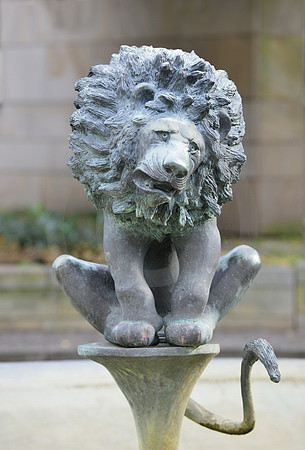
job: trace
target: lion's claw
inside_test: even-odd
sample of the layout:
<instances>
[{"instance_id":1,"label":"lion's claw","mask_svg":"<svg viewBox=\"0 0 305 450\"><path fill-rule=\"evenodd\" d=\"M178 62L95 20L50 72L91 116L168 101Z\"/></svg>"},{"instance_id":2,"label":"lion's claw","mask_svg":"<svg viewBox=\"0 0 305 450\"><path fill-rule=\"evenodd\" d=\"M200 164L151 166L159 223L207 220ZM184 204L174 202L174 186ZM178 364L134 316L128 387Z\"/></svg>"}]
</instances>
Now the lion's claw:
<instances>
[{"instance_id":1,"label":"lion's claw","mask_svg":"<svg viewBox=\"0 0 305 450\"><path fill-rule=\"evenodd\" d=\"M165 332L168 342L173 345L180 346L198 346L209 342L212 336L213 332L213 328L211 324L202 320L178 320L169 323L165 328Z\"/></svg>"},{"instance_id":2,"label":"lion's claw","mask_svg":"<svg viewBox=\"0 0 305 450\"><path fill-rule=\"evenodd\" d=\"M125 347L145 347L154 344L155 338L155 331L154 327L150 324L146 322L142 321L122 321L114 327L111 332L111 336L107 337L111 342L118 344Z\"/></svg>"}]
</instances>

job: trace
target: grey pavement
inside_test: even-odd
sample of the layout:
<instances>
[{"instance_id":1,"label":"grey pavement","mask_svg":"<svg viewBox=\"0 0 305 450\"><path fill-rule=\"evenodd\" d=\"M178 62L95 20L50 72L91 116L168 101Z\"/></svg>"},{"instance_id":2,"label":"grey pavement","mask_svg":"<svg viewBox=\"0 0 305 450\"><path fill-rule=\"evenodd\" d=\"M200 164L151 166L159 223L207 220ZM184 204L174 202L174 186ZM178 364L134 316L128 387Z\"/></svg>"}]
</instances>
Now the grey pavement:
<instances>
[{"instance_id":1,"label":"grey pavement","mask_svg":"<svg viewBox=\"0 0 305 450\"><path fill-rule=\"evenodd\" d=\"M136 431L128 404L104 367L90 361L75 361L19 362L0 363L0 423L0 449L7 450L133 450L137 449ZM279 359L282 381L277 385L270 382L262 366L258 362L253 368L253 389L254 403L257 417L255 431L244 436L234 436L224 435L201 427L185 418L182 431L180 450L216 449L253 450L259 449L280 450L303 450L305 438L305 360L297 359ZM239 387L240 359L216 357L210 364L200 379L193 393L193 398L215 413L237 420L241 417L241 403Z\"/></svg>"}]
</instances>

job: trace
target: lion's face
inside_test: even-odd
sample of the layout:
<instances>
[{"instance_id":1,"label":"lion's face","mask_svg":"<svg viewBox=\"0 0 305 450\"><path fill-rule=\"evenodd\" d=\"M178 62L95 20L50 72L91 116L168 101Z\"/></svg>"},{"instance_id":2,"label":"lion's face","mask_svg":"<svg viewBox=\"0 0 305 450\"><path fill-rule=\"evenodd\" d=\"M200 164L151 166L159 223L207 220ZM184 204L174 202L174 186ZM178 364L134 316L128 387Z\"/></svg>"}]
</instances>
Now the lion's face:
<instances>
[{"instance_id":1,"label":"lion's face","mask_svg":"<svg viewBox=\"0 0 305 450\"><path fill-rule=\"evenodd\" d=\"M137 157L138 163L133 173L133 182L142 193L157 197L159 203L168 202L171 197L180 192L186 189L188 181L191 176L201 163L205 155L205 145L201 134L193 123L183 118L169 116L152 120L140 130L138 138Z\"/></svg>"}]
</instances>

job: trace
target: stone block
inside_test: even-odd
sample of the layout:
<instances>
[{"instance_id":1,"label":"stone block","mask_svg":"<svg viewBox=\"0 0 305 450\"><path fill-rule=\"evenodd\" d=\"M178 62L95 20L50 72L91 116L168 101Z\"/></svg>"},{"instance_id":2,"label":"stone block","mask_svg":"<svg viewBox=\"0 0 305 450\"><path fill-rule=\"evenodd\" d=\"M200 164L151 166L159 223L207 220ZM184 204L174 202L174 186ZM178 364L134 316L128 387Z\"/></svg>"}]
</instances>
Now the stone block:
<instances>
[{"instance_id":1,"label":"stone block","mask_svg":"<svg viewBox=\"0 0 305 450\"><path fill-rule=\"evenodd\" d=\"M224 319L222 325L223 329L238 326L240 329L250 327L273 329L271 328L281 328L286 329L293 328L295 324L296 303L295 305L296 294L295 275L293 269L289 267L271 266L263 266L253 283L242 300Z\"/></svg>"},{"instance_id":2,"label":"stone block","mask_svg":"<svg viewBox=\"0 0 305 450\"><path fill-rule=\"evenodd\" d=\"M3 99L8 102L16 102L39 103L46 101L51 103L68 101L73 103L74 95L74 83L71 81L78 79L78 73L67 48L59 45L48 48L42 46L21 48L3 49L3 66L4 70L3 77L4 90Z\"/></svg>"},{"instance_id":3,"label":"stone block","mask_svg":"<svg viewBox=\"0 0 305 450\"><path fill-rule=\"evenodd\" d=\"M43 45L39 43L35 46L25 47L7 48L3 50L3 67L4 101L11 103L44 104L65 103L72 104L76 95L74 88L74 84L78 79L87 75L91 66L95 64L108 63L113 52L119 51L119 44L115 43L109 45L94 41L85 43L71 42L54 43L49 45Z\"/></svg>"},{"instance_id":4,"label":"stone block","mask_svg":"<svg viewBox=\"0 0 305 450\"><path fill-rule=\"evenodd\" d=\"M224 36L220 30L217 37L198 37L187 44L191 46L190 50L194 49L197 54L207 60L217 68L227 71L229 78L234 81L242 97L254 95L255 91L254 78L255 73L254 68L255 61L253 60L252 55L254 40L250 35L234 36Z\"/></svg>"},{"instance_id":5,"label":"stone block","mask_svg":"<svg viewBox=\"0 0 305 450\"><path fill-rule=\"evenodd\" d=\"M255 186L250 178L245 177L240 180L238 184L232 186L234 194L233 201L228 203L223 206L221 215L218 220L220 229L224 232L233 233L236 235L257 235L259 228L258 208L256 203Z\"/></svg>"},{"instance_id":6,"label":"stone block","mask_svg":"<svg viewBox=\"0 0 305 450\"><path fill-rule=\"evenodd\" d=\"M23 331L30 330L32 331L37 330L51 331L88 330L93 329L71 305L66 297L59 291L46 291L34 290L36 291L14 292L0 292L0 299L1 312L0 325L0 331L13 330Z\"/></svg>"},{"instance_id":7,"label":"stone block","mask_svg":"<svg viewBox=\"0 0 305 450\"><path fill-rule=\"evenodd\" d=\"M196 1L180 2L179 16L179 28L179 34L186 38L192 36L197 38L201 36L215 36L245 34L250 33L252 29L252 14L251 1L233 0L229 2L225 0L221 0L216 2L212 0ZM178 11L178 6L175 7ZM169 16L172 14L169 11Z\"/></svg>"},{"instance_id":8,"label":"stone block","mask_svg":"<svg viewBox=\"0 0 305 450\"><path fill-rule=\"evenodd\" d=\"M46 139L49 143L53 139L61 140L62 143L66 142L67 136L70 131L69 118L74 108L72 101L67 103L53 104L45 102L42 104L30 104L20 105L4 104L0 109L0 135L4 138L20 138L24 143L28 139L32 142L42 137L41 142Z\"/></svg>"},{"instance_id":9,"label":"stone block","mask_svg":"<svg viewBox=\"0 0 305 450\"><path fill-rule=\"evenodd\" d=\"M0 173L8 171L12 173L21 172L27 172L29 177L32 173L36 173L42 170L50 170L50 160L52 155L50 151L50 147L43 141L38 143L36 142L23 142L20 140L2 139L0 143L1 162L0 169Z\"/></svg>"},{"instance_id":10,"label":"stone block","mask_svg":"<svg viewBox=\"0 0 305 450\"><path fill-rule=\"evenodd\" d=\"M278 37L263 35L259 38L258 53L258 66L259 74L258 78L259 82L258 88L261 95L266 96L283 97L297 101L304 96L303 63L304 65L304 48L303 35L301 34L298 36L290 36Z\"/></svg>"},{"instance_id":11,"label":"stone block","mask_svg":"<svg viewBox=\"0 0 305 450\"><path fill-rule=\"evenodd\" d=\"M0 143L0 151L1 155L0 172L4 172L14 174L35 175L54 175L59 174L73 177L67 166L68 159L73 155L69 148L67 136L65 136L61 139L44 139L42 138L34 140L30 138L23 142L21 138L15 139L2 139Z\"/></svg>"},{"instance_id":12,"label":"stone block","mask_svg":"<svg viewBox=\"0 0 305 450\"><path fill-rule=\"evenodd\" d=\"M220 0L216 3L212 0L199 1L195 0L190 0L186 3L182 1L170 0L166 1L160 0L151 1L123 0L66 0L62 1L38 0L2 0L2 12L4 26L2 33L2 38L5 44L27 44L37 42L51 42L77 39L81 42L87 39L102 39L106 40L119 39L122 43L128 39L135 39L140 37L147 40L156 35L163 36L205 36L209 35L247 33L252 27L250 0L233 0L229 3L225 0Z\"/></svg>"},{"instance_id":13,"label":"stone block","mask_svg":"<svg viewBox=\"0 0 305 450\"><path fill-rule=\"evenodd\" d=\"M289 35L302 34L304 29L304 4L303 0L258 0L256 9L255 10L256 19L258 27L257 30L266 33L274 35Z\"/></svg>"},{"instance_id":14,"label":"stone block","mask_svg":"<svg viewBox=\"0 0 305 450\"><path fill-rule=\"evenodd\" d=\"M17 44L25 44L27 45L34 42L40 41L49 34L51 35L51 18L45 6L44 1L30 0L3 0L1 3L1 40L5 46Z\"/></svg>"},{"instance_id":15,"label":"stone block","mask_svg":"<svg viewBox=\"0 0 305 450\"><path fill-rule=\"evenodd\" d=\"M111 55L119 50L119 41L106 45L93 41L89 43L65 43L31 47L6 49L3 50L4 66L4 101L9 102L26 102L32 104L47 102L51 104L67 102L72 103L75 95L73 86L76 80L82 76L86 76L91 65L109 62ZM250 38L221 38L219 39L211 39L207 42L201 43L198 39L193 45L180 45L184 50L194 49L199 55L208 60L218 68L227 70L230 78L234 80L242 95L252 95L252 64L250 59L252 42ZM157 42L152 40L152 44L162 46L180 46L175 40L171 44L161 39ZM125 43L142 45L144 42L135 41L125 42Z\"/></svg>"},{"instance_id":16,"label":"stone block","mask_svg":"<svg viewBox=\"0 0 305 450\"><path fill-rule=\"evenodd\" d=\"M0 330L16 329L23 330L43 329L53 317L56 311L56 301L50 301L50 294L43 294L39 291L38 291L18 293L20 292L6 292L0 294L1 315L0 324Z\"/></svg>"},{"instance_id":17,"label":"stone block","mask_svg":"<svg viewBox=\"0 0 305 450\"><path fill-rule=\"evenodd\" d=\"M244 140L244 146L247 154L247 146L253 144L253 141L257 141L258 137L258 131L257 131L259 115L258 112L258 102L255 97L247 97L247 96L243 98L243 108L246 125L246 132Z\"/></svg>"},{"instance_id":18,"label":"stone block","mask_svg":"<svg viewBox=\"0 0 305 450\"><path fill-rule=\"evenodd\" d=\"M258 181L255 182L256 199L258 210L259 225L260 231L268 231L274 226L278 227L283 224L291 222L296 223L303 220L305 212L305 200L304 183L302 177L290 177L282 178L262 178Z\"/></svg>"},{"instance_id":19,"label":"stone block","mask_svg":"<svg viewBox=\"0 0 305 450\"><path fill-rule=\"evenodd\" d=\"M0 47L0 105L2 105L3 97L3 65L3 61L2 50ZM1 39L0 42L1 44Z\"/></svg>"},{"instance_id":20,"label":"stone block","mask_svg":"<svg viewBox=\"0 0 305 450\"><path fill-rule=\"evenodd\" d=\"M33 173L29 171L1 171L0 184L1 210L14 210L22 209L37 203L42 203L46 208L56 211L61 211L69 213L85 211L94 211L93 207L85 195L83 186L73 179L68 168L64 165L60 171L46 171L46 169Z\"/></svg>"},{"instance_id":21,"label":"stone block","mask_svg":"<svg viewBox=\"0 0 305 450\"><path fill-rule=\"evenodd\" d=\"M296 281L295 278L295 271L293 267L287 266L263 266L257 275L255 279L254 286L261 289L287 289L294 290Z\"/></svg>"},{"instance_id":22,"label":"stone block","mask_svg":"<svg viewBox=\"0 0 305 450\"><path fill-rule=\"evenodd\" d=\"M211 36L219 34L235 34L249 31L251 27L251 9L249 0L232 0L229 5L226 0L221 0L216 3L212 0L199 1L191 0L187 2L171 0L167 1L157 0L153 2L146 0L139 2L135 0L130 1L118 0L114 1L108 0L98 7L99 1L95 1L96 11L100 11L99 19L102 24L103 38L114 39L120 38L121 40L133 38L149 39L154 36L173 37L181 36L182 38L189 37ZM221 9L223 14L218 14ZM229 15L230 20L226 20Z\"/></svg>"},{"instance_id":23,"label":"stone block","mask_svg":"<svg viewBox=\"0 0 305 450\"><path fill-rule=\"evenodd\" d=\"M233 201L236 202L238 211L239 221L239 234L243 236L250 235L257 235L259 229L258 206L256 202L256 198L255 193L253 180L249 177L244 177L235 185L233 185L234 199Z\"/></svg>"},{"instance_id":24,"label":"stone block","mask_svg":"<svg viewBox=\"0 0 305 450\"><path fill-rule=\"evenodd\" d=\"M304 324L305 327L305 260L304 260L299 262L296 266L297 280L297 309L299 314L303 316Z\"/></svg>"},{"instance_id":25,"label":"stone block","mask_svg":"<svg viewBox=\"0 0 305 450\"><path fill-rule=\"evenodd\" d=\"M299 314L304 316L305 319L305 284L299 284L297 288L297 309ZM304 323L305 325L305 322Z\"/></svg>"},{"instance_id":26,"label":"stone block","mask_svg":"<svg viewBox=\"0 0 305 450\"><path fill-rule=\"evenodd\" d=\"M63 211L69 213L80 211L94 211L93 207L86 197L83 187L80 183L73 179L68 168L64 167L60 172L50 172L42 171L33 173L27 172L1 172L0 183L1 210L11 210L22 209L36 203L42 203L46 208L56 211Z\"/></svg>"},{"instance_id":27,"label":"stone block","mask_svg":"<svg viewBox=\"0 0 305 450\"><path fill-rule=\"evenodd\" d=\"M87 197L84 191L84 187L77 181L73 179L67 167L66 174L55 173L51 174L46 174L43 181L41 192L41 200L44 206L49 209L69 213L80 211L94 211L94 208L87 198Z\"/></svg>"},{"instance_id":28,"label":"stone block","mask_svg":"<svg viewBox=\"0 0 305 450\"><path fill-rule=\"evenodd\" d=\"M257 139L264 142L274 141L274 143L278 142L282 142L282 146L285 140L291 146L295 141L299 142L304 139L304 107L301 101L294 101L282 98L266 98L262 100L257 100L253 107L256 111L257 115Z\"/></svg>"},{"instance_id":29,"label":"stone block","mask_svg":"<svg viewBox=\"0 0 305 450\"><path fill-rule=\"evenodd\" d=\"M65 140L67 142L48 142L49 166L49 172L58 171L62 174L66 173L72 176L70 169L67 168L68 159L72 156L72 152L69 148L67 137Z\"/></svg>"},{"instance_id":30,"label":"stone block","mask_svg":"<svg viewBox=\"0 0 305 450\"><path fill-rule=\"evenodd\" d=\"M0 267L0 291L6 291L21 292L39 290L46 290L51 288L52 284L50 272L50 268L46 266L40 265L18 266L20 265L5 265L1 264Z\"/></svg>"},{"instance_id":31,"label":"stone block","mask_svg":"<svg viewBox=\"0 0 305 450\"><path fill-rule=\"evenodd\" d=\"M66 0L62 1L44 0L3 0L1 3L2 31L1 36L5 46L27 45L28 46L39 42L43 43L65 41L79 39L80 42L101 35L101 30L99 24L104 7L104 1L87 0L86 2L79 0Z\"/></svg>"},{"instance_id":32,"label":"stone block","mask_svg":"<svg viewBox=\"0 0 305 450\"><path fill-rule=\"evenodd\" d=\"M272 143L262 146L258 146L255 148L257 157L260 161L259 165L258 174L264 177L279 177L283 178L288 177L302 177L305 172L305 161L304 144L300 141L298 145L296 143L291 145L287 144L281 145L281 143Z\"/></svg>"},{"instance_id":33,"label":"stone block","mask_svg":"<svg viewBox=\"0 0 305 450\"><path fill-rule=\"evenodd\" d=\"M226 233L233 234L238 236L240 233L240 229L239 212L235 200L234 200L224 205L223 205L221 214L218 219L218 227L221 234Z\"/></svg>"},{"instance_id":34,"label":"stone block","mask_svg":"<svg viewBox=\"0 0 305 450\"><path fill-rule=\"evenodd\" d=\"M31 175L24 173L9 173L1 172L0 183L1 210L12 210L21 209L29 205L41 202L41 183L44 176L32 174Z\"/></svg>"},{"instance_id":35,"label":"stone block","mask_svg":"<svg viewBox=\"0 0 305 450\"><path fill-rule=\"evenodd\" d=\"M111 42L95 40L81 46L80 47L78 43L69 45L69 53L70 57L77 68L78 78L83 77L87 75L91 66L98 64L108 64L110 60L113 53L118 53L119 49L122 44L122 41L118 39ZM130 40L130 42L124 40L124 44L129 45L137 45L136 40Z\"/></svg>"},{"instance_id":36,"label":"stone block","mask_svg":"<svg viewBox=\"0 0 305 450\"><path fill-rule=\"evenodd\" d=\"M260 150L257 145L249 140L244 139L244 148L247 159L243 167L239 178L243 179L248 180L258 176L261 174L260 157Z\"/></svg>"},{"instance_id":37,"label":"stone block","mask_svg":"<svg viewBox=\"0 0 305 450\"><path fill-rule=\"evenodd\" d=\"M297 273L297 275L298 283L303 284L305 285L305 260L301 260L303 261L299 261L296 267Z\"/></svg>"},{"instance_id":38,"label":"stone block","mask_svg":"<svg viewBox=\"0 0 305 450\"><path fill-rule=\"evenodd\" d=\"M53 316L49 317L48 330L54 332L59 331L65 331L69 332L71 330L83 331L87 330L89 331L93 331L93 327L86 321L72 305L64 293L60 291L58 291L55 296L53 293L53 298L48 301L56 301L56 307L55 312Z\"/></svg>"},{"instance_id":39,"label":"stone block","mask_svg":"<svg viewBox=\"0 0 305 450\"><path fill-rule=\"evenodd\" d=\"M300 97L299 101L284 98L256 97L250 98L245 97L243 104L246 126L245 143L260 145L270 144L285 146L283 145L298 146L304 140L305 130L305 117L304 108Z\"/></svg>"},{"instance_id":40,"label":"stone block","mask_svg":"<svg viewBox=\"0 0 305 450\"><path fill-rule=\"evenodd\" d=\"M49 267L41 266L15 266L8 265L0 267L0 305L2 313L0 320L0 330L38 330L81 330L90 329L90 325L79 315L59 288L58 284L53 277ZM302 308L296 309L296 281L295 272L291 267L271 266L263 266L257 277L241 302L221 323L221 329L231 329L235 327L242 329L249 327L255 328L282 329L293 328L295 324L296 312L305 314ZM303 270L302 264L299 270Z\"/></svg>"}]
</instances>

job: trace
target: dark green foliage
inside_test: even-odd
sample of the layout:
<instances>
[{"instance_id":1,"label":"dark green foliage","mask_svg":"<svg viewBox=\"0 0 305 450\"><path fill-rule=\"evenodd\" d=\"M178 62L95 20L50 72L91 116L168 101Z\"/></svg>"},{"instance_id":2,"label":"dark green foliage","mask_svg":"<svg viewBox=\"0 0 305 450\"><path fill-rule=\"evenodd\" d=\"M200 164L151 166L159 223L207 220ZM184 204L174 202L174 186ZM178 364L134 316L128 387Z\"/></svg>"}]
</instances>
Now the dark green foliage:
<instances>
[{"instance_id":1,"label":"dark green foliage","mask_svg":"<svg viewBox=\"0 0 305 450\"><path fill-rule=\"evenodd\" d=\"M0 236L6 240L13 241L19 244L20 248L30 247L45 248L52 246L57 246L64 250L70 251L82 244L85 243L88 248L97 249L97 242L102 240L102 231L101 226L97 226L97 221L95 216L66 216L56 213L48 211L40 205L35 205L23 211L2 213L0 215Z\"/></svg>"}]
</instances>

